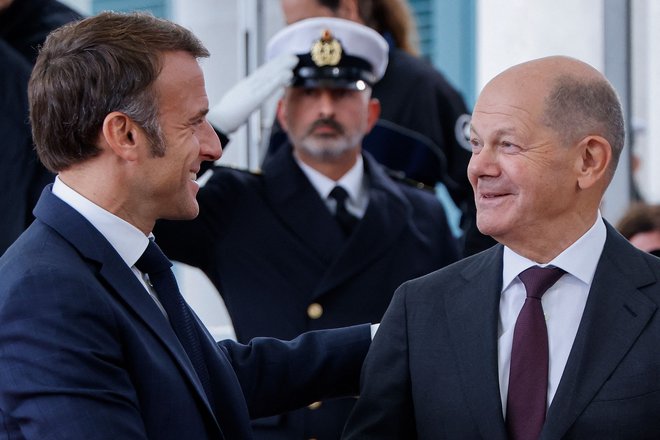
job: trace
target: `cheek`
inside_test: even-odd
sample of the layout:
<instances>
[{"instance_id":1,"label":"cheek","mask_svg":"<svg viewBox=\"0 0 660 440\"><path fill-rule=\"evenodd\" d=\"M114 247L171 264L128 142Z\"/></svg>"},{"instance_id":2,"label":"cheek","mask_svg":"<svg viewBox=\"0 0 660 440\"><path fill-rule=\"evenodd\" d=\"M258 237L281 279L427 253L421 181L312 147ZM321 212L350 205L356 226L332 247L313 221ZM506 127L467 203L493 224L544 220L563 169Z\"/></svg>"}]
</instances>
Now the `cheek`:
<instances>
[{"instance_id":1,"label":"cheek","mask_svg":"<svg viewBox=\"0 0 660 440\"><path fill-rule=\"evenodd\" d=\"M473 159L474 155L470 160L466 171L468 179L473 189L476 189L477 181L477 174L475 170Z\"/></svg>"},{"instance_id":2,"label":"cheek","mask_svg":"<svg viewBox=\"0 0 660 440\"><path fill-rule=\"evenodd\" d=\"M286 132L295 132L306 124L312 113L311 108L309 108L306 112L304 106L294 105L282 109L281 113L283 122L285 122L282 125Z\"/></svg>"}]
</instances>

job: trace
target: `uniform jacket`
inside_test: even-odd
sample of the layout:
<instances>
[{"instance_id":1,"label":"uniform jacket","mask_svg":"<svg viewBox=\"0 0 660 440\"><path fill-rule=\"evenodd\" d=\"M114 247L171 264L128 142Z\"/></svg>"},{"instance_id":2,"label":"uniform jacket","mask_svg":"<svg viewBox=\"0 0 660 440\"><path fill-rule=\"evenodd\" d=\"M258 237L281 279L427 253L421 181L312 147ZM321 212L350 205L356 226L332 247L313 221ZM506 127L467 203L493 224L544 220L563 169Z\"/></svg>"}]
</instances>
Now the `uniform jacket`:
<instances>
[{"instance_id":1,"label":"uniform jacket","mask_svg":"<svg viewBox=\"0 0 660 440\"><path fill-rule=\"evenodd\" d=\"M502 245L498 246L432 274L405 284L397 292L382 322L364 365L360 398L347 424L344 439L476 439L503 440L507 439L498 381L497 336L499 302L502 285ZM607 240L597 267L579 329L558 388L547 414L540 440L577 439L660 439L660 349L660 316L656 313L660 299L660 260L633 247L608 224Z\"/></svg>"},{"instance_id":2,"label":"uniform jacket","mask_svg":"<svg viewBox=\"0 0 660 440\"><path fill-rule=\"evenodd\" d=\"M469 112L460 93L447 81L445 77L426 60L413 56L390 44L387 69L382 79L373 86L372 96L381 102L381 114L376 124L363 140L362 147L384 166L401 173L406 177L433 187L439 183L444 184L456 205L462 212L461 227L465 233L462 246L465 255L471 255L494 245L495 241L481 234L476 227L474 198L472 189L467 177L467 168L471 155L471 148L464 132L469 120ZM287 137L279 125L275 122L265 162L278 150Z\"/></svg>"},{"instance_id":3,"label":"uniform jacket","mask_svg":"<svg viewBox=\"0 0 660 440\"><path fill-rule=\"evenodd\" d=\"M210 376L213 400L207 399L190 362L167 320L130 269L100 233L76 211L51 193L49 185L45 190L35 210L37 219L0 260L0 437L8 439L123 439L252 439L249 417L273 414L300 406L328 394L349 395L356 392L359 369L370 340L368 326L306 334L292 344L265 338L246 346L229 341L216 344L200 323L196 322Z\"/></svg>"},{"instance_id":4,"label":"uniform jacket","mask_svg":"<svg viewBox=\"0 0 660 440\"><path fill-rule=\"evenodd\" d=\"M224 298L239 341L263 335L288 338L309 330L335 327L367 322L379 322L396 288L404 282L457 260L456 244L447 225L443 209L433 194L391 180L368 154L364 155L365 173L369 180L369 203L366 213L348 240L344 238L332 214L292 157L291 148L287 147L278 151L264 167L260 175L219 166L198 195L200 214L194 222L164 222L156 227L155 234L164 251L173 258L201 268L209 277ZM351 403L326 402L317 411L306 410L269 423L288 429L292 438L301 438L305 435L318 438L338 438Z\"/></svg>"}]
</instances>

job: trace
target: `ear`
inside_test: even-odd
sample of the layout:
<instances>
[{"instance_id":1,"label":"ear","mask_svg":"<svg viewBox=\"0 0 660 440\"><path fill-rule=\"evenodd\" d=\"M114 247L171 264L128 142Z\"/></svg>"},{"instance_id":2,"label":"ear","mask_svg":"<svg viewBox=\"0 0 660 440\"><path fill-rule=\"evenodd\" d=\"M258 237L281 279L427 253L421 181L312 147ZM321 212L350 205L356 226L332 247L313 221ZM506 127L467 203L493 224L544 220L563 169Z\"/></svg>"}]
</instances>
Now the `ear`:
<instances>
[{"instance_id":1,"label":"ear","mask_svg":"<svg viewBox=\"0 0 660 440\"><path fill-rule=\"evenodd\" d=\"M102 131L102 135L110 150L123 159L129 161L136 160L138 156L138 147L143 140L144 134L140 127L130 118L126 115L120 112L115 111L108 114L103 121Z\"/></svg>"},{"instance_id":2,"label":"ear","mask_svg":"<svg viewBox=\"0 0 660 440\"><path fill-rule=\"evenodd\" d=\"M338 16L341 18L353 21L361 24L365 24L359 12L358 0L340 0L339 5L338 12Z\"/></svg>"},{"instance_id":3,"label":"ear","mask_svg":"<svg viewBox=\"0 0 660 440\"><path fill-rule=\"evenodd\" d=\"M379 100L375 98L370 98L368 105L368 129L367 133L372 130L374 126L378 120L380 116L381 110L381 106Z\"/></svg>"},{"instance_id":4,"label":"ear","mask_svg":"<svg viewBox=\"0 0 660 440\"><path fill-rule=\"evenodd\" d=\"M580 155L577 159L578 185L581 189L586 189L591 187L600 182L607 183L611 177L610 173L610 169L612 158L612 148L609 142L604 138L600 136L586 136L578 145Z\"/></svg>"},{"instance_id":5,"label":"ear","mask_svg":"<svg viewBox=\"0 0 660 440\"><path fill-rule=\"evenodd\" d=\"M287 92L285 90L285 96L279 100L278 100L276 112L276 116L279 124L285 132L289 131L286 119L286 105L284 101Z\"/></svg>"}]
</instances>

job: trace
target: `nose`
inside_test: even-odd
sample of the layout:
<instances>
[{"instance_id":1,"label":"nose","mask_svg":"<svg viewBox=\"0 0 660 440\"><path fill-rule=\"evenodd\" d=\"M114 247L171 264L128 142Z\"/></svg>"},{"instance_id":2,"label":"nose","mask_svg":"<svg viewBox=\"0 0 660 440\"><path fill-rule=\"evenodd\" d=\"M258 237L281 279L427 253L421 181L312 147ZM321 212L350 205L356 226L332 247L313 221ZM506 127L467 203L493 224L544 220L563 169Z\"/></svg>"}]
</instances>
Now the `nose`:
<instances>
[{"instance_id":1,"label":"nose","mask_svg":"<svg viewBox=\"0 0 660 440\"><path fill-rule=\"evenodd\" d=\"M468 165L468 175L469 179L474 185L478 178L486 176L495 176L499 174L499 167L497 161L497 154L495 150L492 146L486 145L480 149L478 153L473 152Z\"/></svg>"},{"instance_id":2,"label":"nose","mask_svg":"<svg viewBox=\"0 0 660 440\"><path fill-rule=\"evenodd\" d=\"M209 122L207 121L204 125L204 134L200 140L200 154L204 161L217 161L222 155L222 145L218 135Z\"/></svg>"},{"instance_id":3,"label":"nose","mask_svg":"<svg viewBox=\"0 0 660 440\"><path fill-rule=\"evenodd\" d=\"M329 117L334 116L334 99L333 95L331 91L327 89L321 89L319 92L318 97L319 113L321 117Z\"/></svg>"}]
</instances>

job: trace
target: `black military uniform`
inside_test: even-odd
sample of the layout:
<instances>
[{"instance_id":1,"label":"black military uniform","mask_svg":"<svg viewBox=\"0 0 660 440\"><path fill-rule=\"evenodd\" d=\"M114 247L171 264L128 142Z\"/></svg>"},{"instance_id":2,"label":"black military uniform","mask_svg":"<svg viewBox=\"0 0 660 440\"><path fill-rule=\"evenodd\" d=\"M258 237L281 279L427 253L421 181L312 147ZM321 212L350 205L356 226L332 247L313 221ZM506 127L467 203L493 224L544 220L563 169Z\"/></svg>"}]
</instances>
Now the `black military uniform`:
<instances>
[{"instance_id":1,"label":"black military uniform","mask_svg":"<svg viewBox=\"0 0 660 440\"><path fill-rule=\"evenodd\" d=\"M80 15L65 5L53 0L15 0L8 8L0 12L0 137L2 141L0 152L0 238L0 255L11 244L32 220L31 212L44 186L53 180L54 176L41 165L33 148L28 116L27 83L40 46L50 31L66 23L80 18Z\"/></svg>"},{"instance_id":2,"label":"black military uniform","mask_svg":"<svg viewBox=\"0 0 660 440\"><path fill-rule=\"evenodd\" d=\"M443 182L457 207L462 211L461 227L465 233L463 239L463 252L465 256L481 251L495 244L494 240L479 233L475 223L476 211L471 187L467 177L467 167L471 154L465 132L469 119L469 113L462 97L440 72L425 60L411 55L396 47L389 38L389 61L383 78L374 85L372 96L381 102L381 113L379 122L363 141L363 148L389 169L402 171L406 177L432 187ZM278 124L274 124L265 161L285 141L286 135Z\"/></svg>"}]
</instances>

